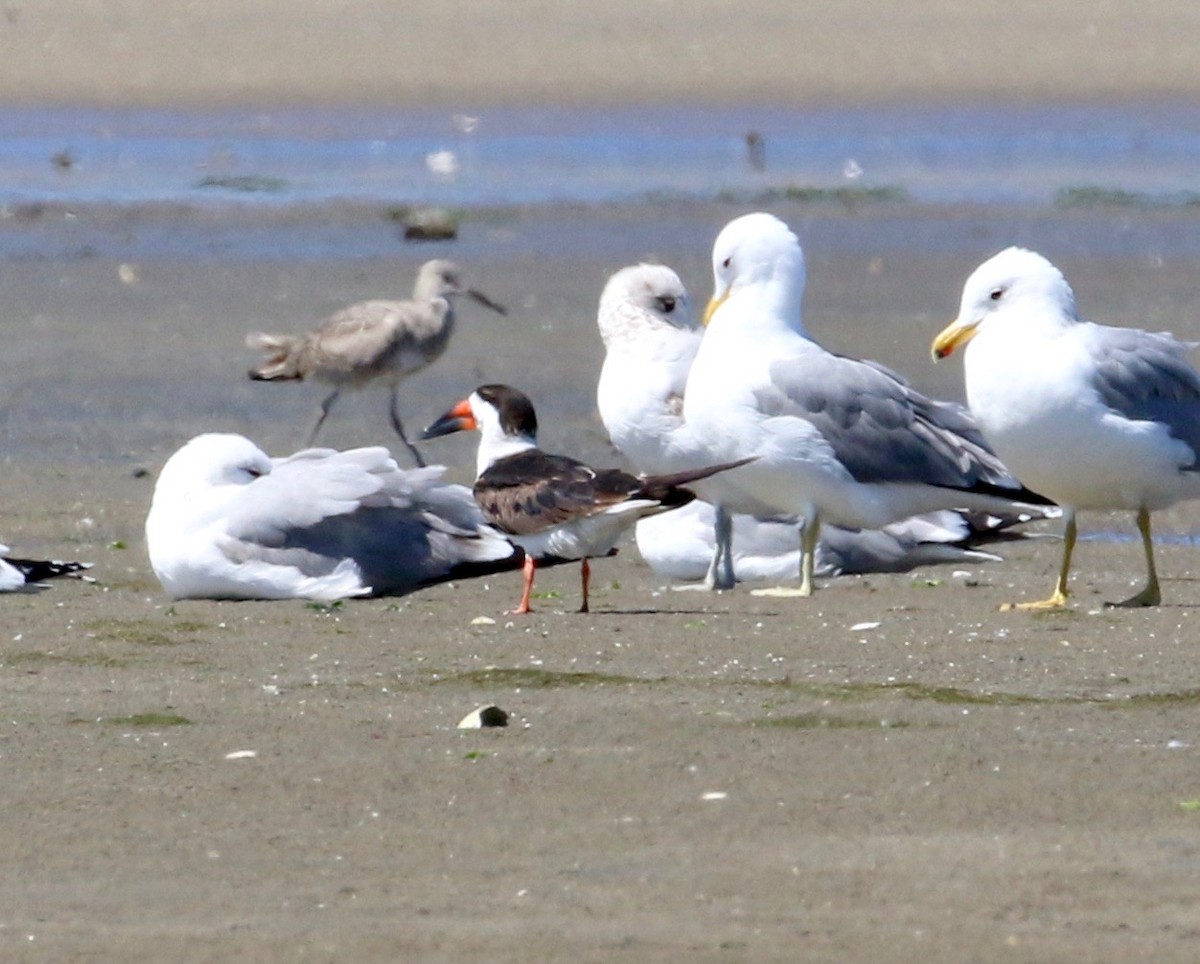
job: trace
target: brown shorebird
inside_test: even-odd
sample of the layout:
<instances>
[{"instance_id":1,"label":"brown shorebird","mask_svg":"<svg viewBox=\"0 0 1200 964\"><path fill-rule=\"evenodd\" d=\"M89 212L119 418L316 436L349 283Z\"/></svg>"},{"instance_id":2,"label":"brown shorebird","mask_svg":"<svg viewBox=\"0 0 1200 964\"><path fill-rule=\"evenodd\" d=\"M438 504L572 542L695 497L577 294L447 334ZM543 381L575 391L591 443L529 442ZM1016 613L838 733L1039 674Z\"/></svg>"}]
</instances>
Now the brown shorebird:
<instances>
[{"instance_id":1,"label":"brown shorebird","mask_svg":"<svg viewBox=\"0 0 1200 964\"><path fill-rule=\"evenodd\" d=\"M250 371L250 379L267 381L315 379L335 386L321 404L319 414L307 441L311 447L335 400L345 388L357 389L379 379L390 385L390 417L393 427L420 467L426 463L406 435L398 411L397 389L401 380L435 362L444 353L455 326L454 296L465 295L503 315L507 310L475 289L463 287L457 265L445 259L427 261L419 270L412 300L373 300L357 303L334 314L315 330L303 336L257 333L247 335L246 346L266 352L265 362Z\"/></svg>"}]
</instances>

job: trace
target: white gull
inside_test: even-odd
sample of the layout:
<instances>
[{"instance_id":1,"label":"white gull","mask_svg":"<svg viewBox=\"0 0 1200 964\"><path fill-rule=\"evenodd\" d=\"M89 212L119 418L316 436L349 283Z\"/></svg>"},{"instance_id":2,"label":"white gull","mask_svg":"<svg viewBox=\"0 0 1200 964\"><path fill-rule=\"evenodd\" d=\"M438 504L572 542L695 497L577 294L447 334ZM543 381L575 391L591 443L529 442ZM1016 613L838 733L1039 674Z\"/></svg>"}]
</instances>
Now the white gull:
<instances>
[{"instance_id":1,"label":"white gull","mask_svg":"<svg viewBox=\"0 0 1200 964\"><path fill-rule=\"evenodd\" d=\"M963 344L967 401L989 442L1023 482L1061 503L1065 521L1063 557L1053 593L1046 600L1020 604L1022 608L1053 608L1065 604L1078 510L1135 510L1149 572L1145 588L1117 605L1138 606L1158 605L1161 599L1151 536L1151 513L1185 499L1200 498L1200 375L1185 359L1191 346L1170 335L1080 321L1073 292L1061 272L1039 253L1015 247L1004 250L979 266L965 282L958 318L933 340L933 356L941 359Z\"/></svg>"},{"instance_id":2,"label":"white gull","mask_svg":"<svg viewBox=\"0 0 1200 964\"><path fill-rule=\"evenodd\" d=\"M682 414L714 463L754 456L756 461L711 480L719 502L747 494L783 515L801 517L801 585L777 594L811 595L817 539L823 521L859 528L877 528L914 514L949 508L1008 513L1016 503L1041 504L1047 500L1017 484L960 410L917 393L900 376L875 363L831 354L808 336L800 314L806 272L799 242L782 220L761 212L736 219L720 232L713 248L714 294L704 318L708 326L687 381Z\"/></svg>"},{"instance_id":3,"label":"white gull","mask_svg":"<svg viewBox=\"0 0 1200 964\"><path fill-rule=\"evenodd\" d=\"M607 352L597 387L597 408L615 446L639 472L664 473L703 466L706 452L682 418L684 388L704 331L693 318L687 291L677 274L665 265L641 264L624 268L612 275L601 294L597 322ZM735 512L732 522L732 550L717 550L717 509L699 499L678 510L638 521L636 532L639 551L656 572L668 578L686 580L705 579L708 588L729 588L737 581L796 578L800 571L798 522L755 518L753 513L762 509L750 503L748 512ZM907 519L876 530L848 529L833 525L823 526L815 567L818 575L904 571L926 564L996 561L999 557L962 546L969 539L985 538L997 529L1029 518L1018 516L979 518L947 510ZM689 486L704 500L710 485L702 480Z\"/></svg>"},{"instance_id":4,"label":"white gull","mask_svg":"<svg viewBox=\"0 0 1200 964\"><path fill-rule=\"evenodd\" d=\"M153 570L168 594L175 598L274 599L303 598L326 601L364 595L400 595L440 581L521 566L521 552L486 524L468 488L441 482L442 466L401 471L385 448L376 447L351 450L307 449L287 458L271 459L243 435L204 434L192 439L168 459L158 478L146 524L147 545Z\"/></svg>"}]
</instances>

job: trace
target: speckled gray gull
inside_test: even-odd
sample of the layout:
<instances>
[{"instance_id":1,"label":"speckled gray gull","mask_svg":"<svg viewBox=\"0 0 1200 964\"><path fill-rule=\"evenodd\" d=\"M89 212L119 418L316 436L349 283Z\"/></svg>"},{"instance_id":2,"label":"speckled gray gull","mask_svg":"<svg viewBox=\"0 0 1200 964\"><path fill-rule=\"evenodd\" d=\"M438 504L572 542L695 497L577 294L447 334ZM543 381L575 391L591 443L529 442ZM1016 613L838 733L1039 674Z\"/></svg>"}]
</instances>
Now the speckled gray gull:
<instances>
[{"instance_id":1,"label":"speckled gray gull","mask_svg":"<svg viewBox=\"0 0 1200 964\"><path fill-rule=\"evenodd\" d=\"M337 397L346 389L360 389L379 380L390 387L389 416L394 429L419 466L426 464L416 447L408 440L399 414L398 388L401 381L436 361L447 348L456 324L455 299L462 294L503 315L506 309L474 288L464 287L459 268L453 261L438 258L420 266L411 300L366 300L339 311L307 335L252 333L246 337L247 346L267 353L263 363L249 372L250 379L263 381L312 379L335 386L321 404L320 411L307 441L311 446Z\"/></svg>"},{"instance_id":2,"label":"speckled gray gull","mask_svg":"<svg viewBox=\"0 0 1200 964\"><path fill-rule=\"evenodd\" d=\"M1152 606L1162 602L1151 537L1151 513L1182 500L1200 498L1200 375L1185 357L1193 346L1172 336L1081 321L1072 290L1061 272L1039 253L1015 247L1004 250L979 266L965 282L958 317L933 340L933 357L941 359L963 344L967 401L988 440L1022 481L1062 503L1065 525L1063 555L1054 591L1047 599L1020 604L1021 608L1055 608L1066 603L1077 510L1135 510L1149 574L1144 588L1116 606Z\"/></svg>"},{"instance_id":3,"label":"speckled gray gull","mask_svg":"<svg viewBox=\"0 0 1200 964\"><path fill-rule=\"evenodd\" d=\"M719 233L713 249L714 294L705 315L706 331L688 376L683 405L684 418L714 463L755 455L755 461L712 479L712 488L746 492L783 515L801 517L801 583L797 589L781 588L772 595L811 595L817 536L824 521L849 527L876 528L915 514L948 508L1007 513L1019 504L1040 505L1049 500L1017 484L962 411L919 394L900 376L878 364L833 354L816 343L804 329L801 313L806 271L799 241L780 219L758 212L734 220Z\"/></svg>"},{"instance_id":4,"label":"speckled gray gull","mask_svg":"<svg viewBox=\"0 0 1200 964\"><path fill-rule=\"evenodd\" d=\"M704 464L704 449L683 420L682 403L687 377L704 332L693 318L687 290L675 272L665 265L643 264L626 267L611 276L603 291L596 320L607 352L597 387L598 410L614 444L638 471L659 474L684 470ZM799 522L754 518L761 509L753 500L733 502L732 528L718 523L716 507L699 500L675 511L639 521L635 532L640 553L660 576L681 580L704 580L707 588L729 588L737 581L793 579L800 574ZM999 557L967 545L994 537L1002 529L1042 513L987 516L947 510L914 517L874 530L848 529L832 525L823 527L815 562L817 575L905 571L924 564L998 561ZM691 485L703 500L709 492L705 480ZM725 548L718 545L722 531L731 539Z\"/></svg>"},{"instance_id":5,"label":"speckled gray gull","mask_svg":"<svg viewBox=\"0 0 1200 964\"><path fill-rule=\"evenodd\" d=\"M145 527L152 569L168 594L175 598L279 599L304 598L326 601L365 595L401 595L441 581L521 567L523 553L485 523L469 488L441 482L442 466L402 470L382 446L350 450L308 449L286 458L271 459L243 435L213 433L196 436L170 457L159 475Z\"/></svg>"}]
</instances>

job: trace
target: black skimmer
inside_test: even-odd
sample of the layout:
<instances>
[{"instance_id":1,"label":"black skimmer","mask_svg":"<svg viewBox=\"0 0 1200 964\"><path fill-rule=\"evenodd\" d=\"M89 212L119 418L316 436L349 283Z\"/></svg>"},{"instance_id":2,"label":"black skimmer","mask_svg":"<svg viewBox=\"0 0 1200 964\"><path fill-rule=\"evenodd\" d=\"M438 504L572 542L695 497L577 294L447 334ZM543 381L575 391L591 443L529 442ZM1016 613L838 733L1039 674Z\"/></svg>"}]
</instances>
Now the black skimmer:
<instances>
[{"instance_id":1,"label":"black skimmer","mask_svg":"<svg viewBox=\"0 0 1200 964\"><path fill-rule=\"evenodd\" d=\"M530 599L538 559L581 560L582 613L589 610L590 558L609 554L622 534L641 518L687 504L696 496L684 485L743 463L713 466L662 476L638 477L618 469L594 469L570 457L546 453L537 446L537 418L532 404L524 394L506 385L484 385L449 410L422 433L423 440L473 428L481 431L474 495L486 520L526 551L523 594L515 613L531 612Z\"/></svg>"}]
</instances>

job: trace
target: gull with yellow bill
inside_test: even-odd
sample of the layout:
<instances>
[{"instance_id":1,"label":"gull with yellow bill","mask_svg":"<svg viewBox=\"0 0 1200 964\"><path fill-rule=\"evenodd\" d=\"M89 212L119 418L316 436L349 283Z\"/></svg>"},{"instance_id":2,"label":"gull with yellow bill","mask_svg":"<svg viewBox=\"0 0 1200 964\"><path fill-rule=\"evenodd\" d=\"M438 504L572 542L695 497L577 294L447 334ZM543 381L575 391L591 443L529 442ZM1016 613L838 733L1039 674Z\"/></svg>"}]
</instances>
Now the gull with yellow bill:
<instances>
[{"instance_id":1,"label":"gull with yellow bill","mask_svg":"<svg viewBox=\"0 0 1200 964\"><path fill-rule=\"evenodd\" d=\"M1077 510L1135 510L1146 558L1148 578L1144 588L1116 606L1153 606L1162 602L1151 534L1151 513L1182 500L1200 497L1200 376L1185 358L1192 346L1169 335L1080 321L1073 292L1062 273L1041 254L1012 246L981 264L965 282L958 318L935 338L931 349L938 360L963 345L967 401L985 437L1010 468L1026 484L1061 504L1065 521L1063 557L1053 593L1045 600L1020 604L1019 608L1054 608L1064 605L1069 595L1068 578L1077 532Z\"/></svg>"},{"instance_id":2,"label":"gull with yellow bill","mask_svg":"<svg viewBox=\"0 0 1200 964\"><path fill-rule=\"evenodd\" d=\"M1015 504L1040 505L1047 500L1019 485L982 439L968 414L956 406L927 399L898 375L875 363L833 354L814 342L803 326L801 308L806 276L800 242L784 223L766 212L736 218L720 232L713 247L714 295L704 318L707 328L690 371L684 395L683 417L713 463L753 457L755 461L712 478L710 499L721 505L750 498L782 515L802 517L800 588L770 591L776 595L811 595L815 547L822 522L873 529L917 513L953 508L1008 512Z\"/></svg>"}]
</instances>

